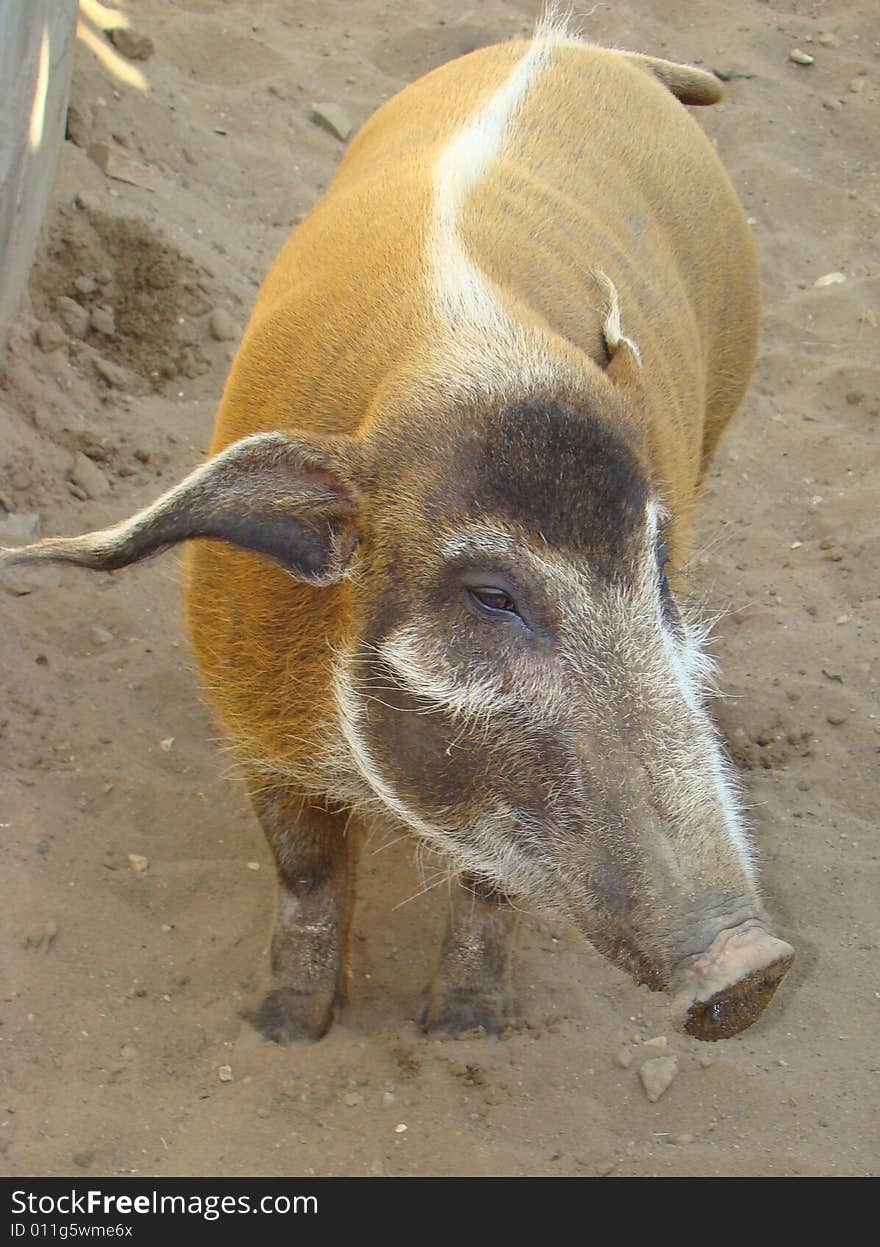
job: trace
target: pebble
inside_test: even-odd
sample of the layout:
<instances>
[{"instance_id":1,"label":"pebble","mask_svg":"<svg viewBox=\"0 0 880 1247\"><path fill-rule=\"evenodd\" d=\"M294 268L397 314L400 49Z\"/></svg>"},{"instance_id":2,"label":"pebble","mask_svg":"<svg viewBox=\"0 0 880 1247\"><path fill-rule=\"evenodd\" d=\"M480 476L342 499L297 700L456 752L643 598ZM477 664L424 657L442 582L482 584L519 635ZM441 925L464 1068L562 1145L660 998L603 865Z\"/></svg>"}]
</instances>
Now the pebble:
<instances>
[{"instance_id":1,"label":"pebble","mask_svg":"<svg viewBox=\"0 0 880 1247\"><path fill-rule=\"evenodd\" d=\"M709 1053L702 1053L699 1058L699 1063L702 1068L706 1069L711 1068L714 1063L715 1059L713 1055Z\"/></svg>"},{"instance_id":2,"label":"pebble","mask_svg":"<svg viewBox=\"0 0 880 1247\"><path fill-rule=\"evenodd\" d=\"M132 29L120 27L111 29L107 32L110 40L114 47L128 59L136 61L146 61L152 56L155 50L155 45L150 37L138 33Z\"/></svg>"},{"instance_id":3,"label":"pebble","mask_svg":"<svg viewBox=\"0 0 880 1247\"><path fill-rule=\"evenodd\" d=\"M355 1107L359 1105L363 1102L363 1097L361 1093L357 1092L347 1092L342 1098L345 1105L349 1107Z\"/></svg>"},{"instance_id":4,"label":"pebble","mask_svg":"<svg viewBox=\"0 0 880 1247\"><path fill-rule=\"evenodd\" d=\"M170 752L173 747L175 740L173 736L165 738L159 741L160 749L164 752Z\"/></svg>"},{"instance_id":5,"label":"pebble","mask_svg":"<svg viewBox=\"0 0 880 1247\"><path fill-rule=\"evenodd\" d=\"M13 596L25 596L44 587L58 587L61 583L61 573L59 567L49 564L37 564L30 566L10 567L0 572L0 581L7 592ZM40 536L40 516L35 513L20 513L10 512L0 523L0 547L16 548L33 542Z\"/></svg>"},{"instance_id":6,"label":"pebble","mask_svg":"<svg viewBox=\"0 0 880 1247\"><path fill-rule=\"evenodd\" d=\"M353 129L353 125L345 112L339 105L332 103L313 103L311 118L314 122L344 142L348 139Z\"/></svg>"},{"instance_id":7,"label":"pebble","mask_svg":"<svg viewBox=\"0 0 880 1247\"><path fill-rule=\"evenodd\" d=\"M76 278L73 284L77 292L85 296L95 293L97 286L93 275L89 274L82 274Z\"/></svg>"},{"instance_id":8,"label":"pebble","mask_svg":"<svg viewBox=\"0 0 880 1247\"><path fill-rule=\"evenodd\" d=\"M397 1134L401 1134L407 1131L408 1127L405 1123L397 1123L394 1128L394 1132Z\"/></svg>"},{"instance_id":9,"label":"pebble","mask_svg":"<svg viewBox=\"0 0 880 1247\"><path fill-rule=\"evenodd\" d=\"M821 32L817 37L817 42L822 46L836 48L840 46L840 40L837 36L830 32Z\"/></svg>"},{"instance_id":10,"label":"pebble","mask_svg":"<svg viewBox=\"0 0 880 1247\"><path fill-rule=\"evenodd\" d=\"M815 288L822 288L837 284L844 283L847 279L845 273L838 271L834 271L821 276L815 280L813 284Z\"/></svg>"},{"instance_id":11,"label":"pebble","mask_svg":"<svg viewBox=\"0 0 880 1247\"><path fill-rule=\"evenodd\" d=\"M50 353L66 345L67 337L60 325L53 321L47 321L38 325L35 334L36 343L43 353Z\"/></svg>"},{"instance_id":12,"label":"pebble","mask_svg":"<svg viewBox=\"0 0 880 1247\"><path fill-rule=\"evenodd\" d=\"M839 726L845 724L847 721L847 716L839 712L834 713L829 713L826 717L829 724L833 726Z\"/></svg>"},{"instance_id":13,"label":"pebble","mask_svg":"<svg viewBox=\"0 0 880 1247\"><path fill-rule=\"evenodd\" d=\"M85 1169L90 1168L94 1161L95 1157L94 1151L79 1151L73 1153L71 1158L73 1162L78 1168Z\"/></svg>"},{"instance_id":14,"label":"pebble","mask_svg":"<svg viewBox=\"0 0 880 1247\"><path fill-rule=\"evenodd\" d=\"M678 1059L674 1056L666 1056L651 1059L645 1062L639 1070L639 1077L648 1100L652 1103L656 1103L666 1092L678 1073Z\"/></svg>"},{"instance_id":15,"label":"pebble","mask_svg":"<svg viewBox=\"0 0 880 1247\"><path fill-rule=\"evenodd\" d=\"M134 160L122 149L106 143L93 143L88 149L87 154L102 170L107 177L152 191L156 189L156 178L152 169Z\"/></svg>"},{"instance_id":16,"label":"pebble","mask_svg":"<svg viewBox=\"0 0 880 1247\"><path fill-rule=\"evenodd\" d=\"M125 388L128 380L128 374L125 369L97 354L94 358L94 367L99 376L112 388Z\"/></svg>"},{"instance_id":17,"label":"pebble","mask_svg":"<svg viewBox=\"0 0 880 1247\"><path fill-rule=\"evenodd\" d=\"M89 310L83 307L75 300L65 296L56 299L55 308L59 320L66 331L70 336L81 340L85 338L88 331L90 320Z\"/></svg>"},{"instance_id":18,"label":"pebble","mask_svg":"<svg viewBox=\"0 0 880 1247\"><path fill-rule=\"evenodd\" d=\"M618 1067L622 1069L628 1069L632 1062L633 1056L631 1048L627 1046L623 1046L617 1053L615 1057L615 1062Z\"/></svg>"},{"instance_id":19,"label":"pebble","mask_svg":"<svg viewBox=\"0 0 880 1247\"><path fill-rule=\"evenodd\" d=\"M789 53L789 60L794 63L803 66L809 66L815 64L815 58L811 55L803 51L799 48L794 48Z\"/></svg>"},{"instance_id":20,"label":"pebble","mask_svg":"<svg viewBox=\"0 0 880 1247\"><path fill-rule=\"evenodd\" d=\"M120 1055L127 1061L133 1061L137 1056L137 1049L132 1043L125 1043L120 1050Z\"/></svg>"},{"instance_id":21,"label":"pebble","mask_svg":"<svg viewBox=\"0 0 880 1247\"><path fill-rule=\"evenodd\" d=\"M224 308L217 308L211 314L209 322L209 330L212 338L219 342L234 340L237 335L237 327L231 315Z\"/></svg>"},{"instance_id":22,"label":"pebble","mask_svg":"<svg viewBox=\"0 0 880 1247\"><path fill-rule=\"evenodd\" d=\"M12 513L7 515L0 523L0 546L18 546L25 545L34 541L40 536L40 516L36 513Z\"/></svg>"},{"instance_id":23,"label":"pebble","mask_svg":"<svg viewBox=\"0 0 880 1247\"><path fill-rule=\"evenodd\" d=\"M98 499L107 495L110 491L110 486L106 477L99 467L87 456L81 452L76 453L69 475L70 481L84 491L89 499Z\"/></svg>"},{"instance_id":24,"label":"pebble","mask_svg":"<svg viewBox=\"0 0 880 1247\"><path fill-rule=\"evenodd\" d=\"M128 853L128 860L132 870L136 873L142 873L148 869L149 861L145 856L133 853Z\"/></svg>"},{"instance_id":25,"label":"pebble","mask_svg":"<svg viewBox=\"0 0 880 1247\"><path fill-rule=\"evenodd\" d=\"M666 1052L668 1042L667 1037L663 1035L659 1035L643 1042L643 1047L652 1049L662 1053Z\"/></svg>"},{"instance_id":26,"label":"pebble","mask_svg":"<svg viewBox=\"0 0 880 1247\"><path fill-rule=\"evenodd\" d=\"M690 1133L682 1133L669 1136L669 1143L678 1146L686 1146L694 1141L694 1135Z\"/></svg>"},{"instance_id":27,"label":"pebble","mask_svg":"<svg viewBox=\"0 0 880 1247\"><path fill-rule=\"evenodd\" d=\"M97 332L106 336L111 336L115 334L116 330L114 309L107 307L98 307L93 310L91 314L91 327Z\"/></svg>"},{"instance_id":28,"label":"pebble","mask_svg":"<svg viewBox=\"0 0 880 1247\"><path fill-rule=\"evenodd\" d=\"M217 1072L220 1081L226 1083L233 1081L233 1072L231 1066L227 1064L219 1066Z\"/></svg>"},{"instance_id":29,"label":"pebble","mask_svg":"<svg viewBox=\"0 0 880 1247\"><path fill-rule=\"evenodd\" d=\"M610 1160L606 1160L596 1165L595 1171L597 1176L604 1177L609 1175L615 1169L617 1162L614 1158Z\"/></svg>"}]
</instances>

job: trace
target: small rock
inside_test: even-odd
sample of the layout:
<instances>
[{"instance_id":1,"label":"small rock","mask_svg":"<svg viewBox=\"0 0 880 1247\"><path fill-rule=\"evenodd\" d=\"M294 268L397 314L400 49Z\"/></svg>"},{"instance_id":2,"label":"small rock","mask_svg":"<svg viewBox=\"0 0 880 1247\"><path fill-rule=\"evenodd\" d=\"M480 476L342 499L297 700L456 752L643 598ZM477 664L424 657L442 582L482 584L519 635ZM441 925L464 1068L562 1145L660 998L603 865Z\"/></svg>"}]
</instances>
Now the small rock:
<instances>
[{"instance_id":1,"label":"small rock","mask_svg":"<svg viewBox=\"0 0 880 1247\"><path fill-rule=\"evenodd\" d=\"M61 574L59 568L50 564L35 564L29 566L9 567L0 572L0 580L5 590L13 596L25 596L42 588L57 587L61 584ZM20 513L10 512L0 523L0 547L15 548L26 545L38 539L40 531L40 516L35 513Z\"/></svg>"},{"instance_id":2,"label":"small rock","mask_svg":"<svg viewBox=\"0 0 880 1247\"><path fill-rule=\"evenodd\" d=\"M231 315L224 308L218 308L211 313L209 324L209 330L212 338L219 342L234 340L237 335L237 327Z\"/></svg>"},{"instance_id":3,"label":"small rock","mask_svg":"<svg viewBox=\"0 0 880 1247\"><path fill-rule=\"evenodd\" d=\"M650 1059L643 1064L639 1071L639 1077L646 1095L651 1103L656 1103L668 1089L678 1072L678 1061L675 1055Z\"/></svg>"},{"instance_id":4,"label":"small rock","mask_svg":"<svg viewBox=\"0 0 880 1247\"><path fill-rule=\"evenodd\" d=\"M93 143L89 148L87 154L109 178L120 181L152 191L156 190L156 178L152 169L136 161L121 148L105 143Z\"/></svg>"},{"instance_id":5,"label":"small rock","mask_svg":"<svg viewBox=\"0 0 880 1247\"><path fill-rule=\"evenodd\" d=\"M627 1046L623 1046L617 1053L615 1057L615 1062L618 1067L622 1069L628 1069L632 1062L633 1056L631 1048Z\"/></svg>"},{"instance_id":6,"label":"small rock","mask_svg":"<svg viewBox=\"0 0 880 1247\"><path fill-rule=\"evenodd\" d=\"M249 861L247 864L247 868L252 871L260 871L260 863L255 861Z\"/></svg>"},{"instance_id":7,"label":"small rock","mask_svg":"<svg viewBox=\"0 0 880 1247\"><path fill-rule=\"evenodd\" d=\"M851 94L860 94L864 90L866 83L866 79L863 77L857 77L850 81L848 89Z\"/></svg>"},{"instance_id":8,"label":"small rock","mask_svg":"<svg viewBox=\"0 0 880 1247\"><path fill-rule=\"evenodd\" d=\"M73 299L65 296L56 299L55 309L59 320L66 331L70 336L81 340L85 338L89 328L90 312Z\"/></svg>"},{"instance_id":9,"label":"small rock","mask_svg":"<svg viewBox=\"0 0 880 1247\"><path fill-rule=\"evenodd\" d=\"M106 32L114 47L128 59L136 61L146 61L152 56L155 50L155 46L152 39L129 28L112 28Z\"/></svg>"},{"instance_id":10,"label":"small rock","mask_svg":"<svg viewBox=\"0 0 880 1247\"><path fill-rule=\"evenodd\" d=\"M616 1167L617 1162L614 1158L597 1163L595 1170L596 1175L602 1177L610 1175Z\"/></svg>"},{"instance_id":11,"label":"small rock","mask_svg":"<svg viewBox=\"0 0 880 1247\"><path fill-rule=\"evenodd\" d=\"M137 1049L132 1043L125 1043L120 1050L120 1055L127 1061L133 1061L137 1056Z\"/></svg>"},{"instance_id":12,"label":"small rock","mask_svg":"<svg viewBox=\"0 0 880 1247\"><path fill-rule=\"evenodd\" d=\"M91 327L97 332L106 336L110 336L114 335L116 331L114 309L107 307L98 307L93 310L91 314Z\"/></svg>"},{"instance_id":13,"label":"small rock","mask_svg":"<svg viewBox=\"0 0 880 1247\"><path fill-rule=\"evenodd\" d=\"M92 126L90 120L74 104L69 104L67 113L65 137L80 148L87 148L90 142Z\"/></svg>"},{"instance_id":14,"label":"small rock","mask_svg":"<svg viewBox=\"0 0 880 1247\"><path fill-rule=\"evenodd\" d=\"M854 390L851 390L846 393L845 398L848 405L855 406L859 405L863 401L865 396L863 392Z\"/></svg>"},{"instance_id":15,"label":"small rock","mask_svg":"<svg viewBox=\"0 0 880 1247\"><path fill-rule=\"evenodd\" d=\"M836 48L840 46L840 40L837 36L830 32L821 32L817 37L817 42L822 46Z\"/></svg>"},{"instance_id":16,"label":"small rock","mask_svg":"<svg viewBox=\"0 0 880 1247\"><path fill-rule=\"evenodd\" d=\"M125 388L128 381L128 374L125 369L98 355L94 355L94 369L105 383L113 388Z\"/></svg>"},{"instance_id":17,"label":"small rock","mask_svg":"<svg viewBox=\"0 0 880 1247\"><path fill-rule=\"evenodd\" d=\"M53 321L47 321L38 325L35 334L37 344L43 353L50 353L67 345L67 337L60 325Z\"/></svg>"},{"instance_id":18,"label":"small rock","mask_svg":"<svg viewBox=\"0 0 880 1247\"><path fill-rule=\"evenodd\" d=\"M226 1083L233 1081L233 1072L230 1065L226 1064L219 1067L217 1073L220 1081Z\"/></svg>"},{"instance_id":19,"label":"small rock","mask_svg":"<svg viewBox=\"0 0 880 1247\"><path fill-rule=\"evenodd\" d=\"M262 1119L267 1119L270 1115L270 1110L264 1107L257 1108L257 1116Z\"/></svg>"},{"instance_id":20,"label":"small rock","mask_svg":"<svg viewBox=\"0 0 880 1247\"><path fill-rule=\"evenodd\" d=\"M666 1051L668 1042L665 1035L660 1035L644 1041L643 1047L652 1049L663 1054Z\"/></svg>"},{"instance_id":21,"label":"small rock","mask_svg":"<svg viewBox=\"0 0 880 1247\"><path fill-rule=\"evenodd\" d=\"M72 1161L78 1168L85 1169L90 1168L94 1161L95 1157L94 1151L79 1151L72 1154Z\"/></svg>"},{"instance_id":22,"label":"small rock","mask_svg":"<svg viewBox=\"0 0 880 1247\"><path fill-rule=\"evenodd\" d=\"M345 112L339 105L332 103L313 103L311 117L314 122L344 142L348 139L353 129L353 125Z\"/></svg>"},{"instance_id":23,"label":"small rock","mask_svg":"<svg viewBox=\"0 0 880 1247\"><path fill-rule=\"evenodd\" d=\"M142 873L148 869L149 861L145 856L139 854L129 853L127 858L132 869L135 873Z\"/></svg>"},{"instance_id":24,"label":"small rock","mask_svg":"<svg viewBox=\"0 0 880 1247\"><path fill-rule=\"evenodd\" d=\"M669 1136L669 1143L676 1146L686 1146L694 1141L694 1135L690 1133L682 1133Z\"/></svg>"},{"instance_id":25,"label":"small rock","mask_svg":"<svg viewBox=\"0 0 880 1247\"><path fill-rule=\"evenodd\" d=\"M93 644L100 645L104 645L110 643L113 639L113 633L107 628L100 626L93 626L89 632L89 637Z\"/></svg>"},{"instance_id":26,"label":"small rock","mask_svg":"<svg viewBox=\"0 0 880 1247\"><path fill-rule=\"evenodd\" d=\"M828 723L833 726L839 726L845 724L847 721L847 715L840 712L831 712L826 717Z\"/></svg>"},{"instance_id":27,"label":"small rock","mask_svg":"<svg viewBox=\"0 0 880 1247\"><path fill-rule=\"evenodd\" d=\"M397 1123L394 1128L394 1132L397 1134L401 1134L406 1132L408 1128L405 1123Z\"/></svg>"},{"instance_id":28,"label":"small rock","mask_svg":"<svg viewBox=\"0 0 880 1247\"><path fill-rule=\"evenodd\" d=\"M822 106L829 111L842 111L843 105L840 100L830 96L822 97Z\"/></svg>"},{"instance_id":29,"label":"small rock","mask_svg":"<svg viewBox=\"0 0 880 1247\"><path fill-rule=\"evenodd\" d=\"M76 291L84 296L88 296L96 292L97 286L94 277L90 274L82 274L76 278L73 284Z\"/></svg>"},{"instance_id":30,"label":"small rock","mask_svg":"<svg viewBox=\"0 0 880 1247\"><path fill-rule=\"evenodd\" d=\"M106 477L98 466L87 456L81 452L76 453L69 475L70 481L84 491L89 499L98 499L107 495L110 491L110 486Z\"/></svg>"},{"instance_id":31,"label":"small rock","mask_svg":"<svg viewBox=\"0 0 880 1247\"><path fill-rule=\"evenodd\" d=\"M342 1097L344 1105L351 1107L355 1107L359 1105L363 1102L363 1097L361 1093L357 1092L348 1092Z\"/></svg>"},{"instance_id":32,"label":"small rock","mask_svg":"<svg viewBox=\"0 0 880 1247\"><path fill-rule=\"evenodd\" d=\"M707 1052L701 1054L699 1058L699 1063L702 1068L706 1069L710 1068L714 1065L715 1059L713 1055Z\"/></svg>"},{"instance_id":33,"label":"small rock","mask_svg":"<svg viewBox=\"0 0 880 1247\"><path fill-rule=\"evenodd\" d=\"M13 513L7 515L0 523L0 546L7 547L16 547L28 544L38 539L40 532L40 516L36 513Z\"/></svg>"},{"instance_id":34,"label":"small rock","mask_svg":"<svg viewBox=\"0 0 880 1247\"><path fill-rule=\"evenodd\" d=\"M392 1092L386 1090L383 1092L382 1099L382 1103L384 1107L389 1107L394 1104L396 1097Z\"/></svg>"},{"instance_id":35,"label":"small rock","mask_svg":"<svg viewBox=\"0 0 880 1247\"><path fill-rule=\"evenodd\" d=\"M159 741L160 749L164 752L170 752L173 747L175 740L173 736L165 738Z\"/></svg>"},{"instance_id":36,"label":"small rock","mask_svg":"<svg viewBox=\"0 0 880 1247\"><path fill-rule=\"evenodd\" d=\"M815 288L822 288L837 284L843 283L847 280L846 276L843 272L835 271L826 274L816 279L813 284Z\"/></svg>"},{"instance_id":37,"label":"small rock","mask_svg":"<svg viewBox=\"0 0 880 1247\"><path fill-rule=\"evenodd\" d=\"M802 51L800 48L793 48L789 54L789 60L794 63L803 66L809 66L815 64L815 58L811 55Z\"/></svg>"}]
</instances>

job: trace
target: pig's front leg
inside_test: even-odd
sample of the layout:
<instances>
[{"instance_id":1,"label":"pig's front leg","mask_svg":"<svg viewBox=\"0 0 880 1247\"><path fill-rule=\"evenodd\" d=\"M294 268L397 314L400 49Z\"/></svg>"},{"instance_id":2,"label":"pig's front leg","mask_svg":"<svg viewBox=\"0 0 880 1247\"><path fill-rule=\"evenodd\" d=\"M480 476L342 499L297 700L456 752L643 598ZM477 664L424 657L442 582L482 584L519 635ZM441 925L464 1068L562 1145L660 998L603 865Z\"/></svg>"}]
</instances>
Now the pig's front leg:
<instances>
[{"instance_id":1,"label":"pig's front leg","mask_svg":"<svg viewBox=\"0 0 880 1247\"><path fill-rule=\"evenodd\" d=\"M455 1036L480 1027L489 1035L499 1035L511 1020L513 1007L512 964L518 914L500 893L486 889L465 874L451 889L449 923L443 944L439 966L427 990L427 997L421 1020L423 1028L429 1033L445 1032Z\"/></svg>"},{"instance_id":2,"label":"pig's front leg","mask_svg":"<svg viewBox=\"0 0 880 1247\"><path fill-rule=\"evenodd\" d=\"M284 788L258 788L256 783L250 787L253 805L276 859L279 888L271 948L272 986L260 1005L245 1016L268 1039L281 1043L318 1039L326 1033L344 999L347 980L346 952L354 869L354 832L348 814L309 805L302 796Z\"/></svg>"}]
</instances>

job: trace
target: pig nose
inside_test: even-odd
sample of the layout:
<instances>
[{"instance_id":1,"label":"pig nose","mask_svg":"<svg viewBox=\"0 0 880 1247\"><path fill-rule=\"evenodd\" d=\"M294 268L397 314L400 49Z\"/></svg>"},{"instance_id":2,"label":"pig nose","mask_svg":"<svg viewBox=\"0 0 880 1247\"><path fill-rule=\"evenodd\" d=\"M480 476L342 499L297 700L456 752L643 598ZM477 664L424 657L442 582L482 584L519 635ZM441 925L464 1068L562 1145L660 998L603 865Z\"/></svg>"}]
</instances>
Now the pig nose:
<instances>
[{"instance_id":1,"label":"pig nose","mask_svg":"<svg viewBox=\"0 0 880 1247\"><path fill-rule=\"evenodd\" d=\"M672 983L680 1027L698 1039L710 1041L731 1037L750 1026L764 1010L793 962L794 949L768 932L758 920L750 920L737 927L720 931L704 953L689 958L678 969Z\"/></svg>"}]
</instances>

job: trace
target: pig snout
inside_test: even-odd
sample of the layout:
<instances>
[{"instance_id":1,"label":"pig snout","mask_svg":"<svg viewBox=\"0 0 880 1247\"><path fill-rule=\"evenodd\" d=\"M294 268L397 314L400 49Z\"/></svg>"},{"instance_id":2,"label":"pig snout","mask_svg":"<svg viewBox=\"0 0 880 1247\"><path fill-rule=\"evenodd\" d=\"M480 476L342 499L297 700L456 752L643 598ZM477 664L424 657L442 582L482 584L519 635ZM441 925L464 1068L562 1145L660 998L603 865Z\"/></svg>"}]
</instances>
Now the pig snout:
<instances>
[{"instance_id":1,"label":"pig snout","mask_svg":"<svg viewBox=\"0 0 880 1247\"><path fill-rule=\"evenodd\" d=\"M770 1001L794 959L794 949L787 943L775 937L755 918L732 928L723 929L703 952L687 958L676 968L670 987L674 995L674 1008L678 1025L687 1033L701 1040L713 1041L733 1036L752 1025Z\"/></svg>"}]
</instances>

